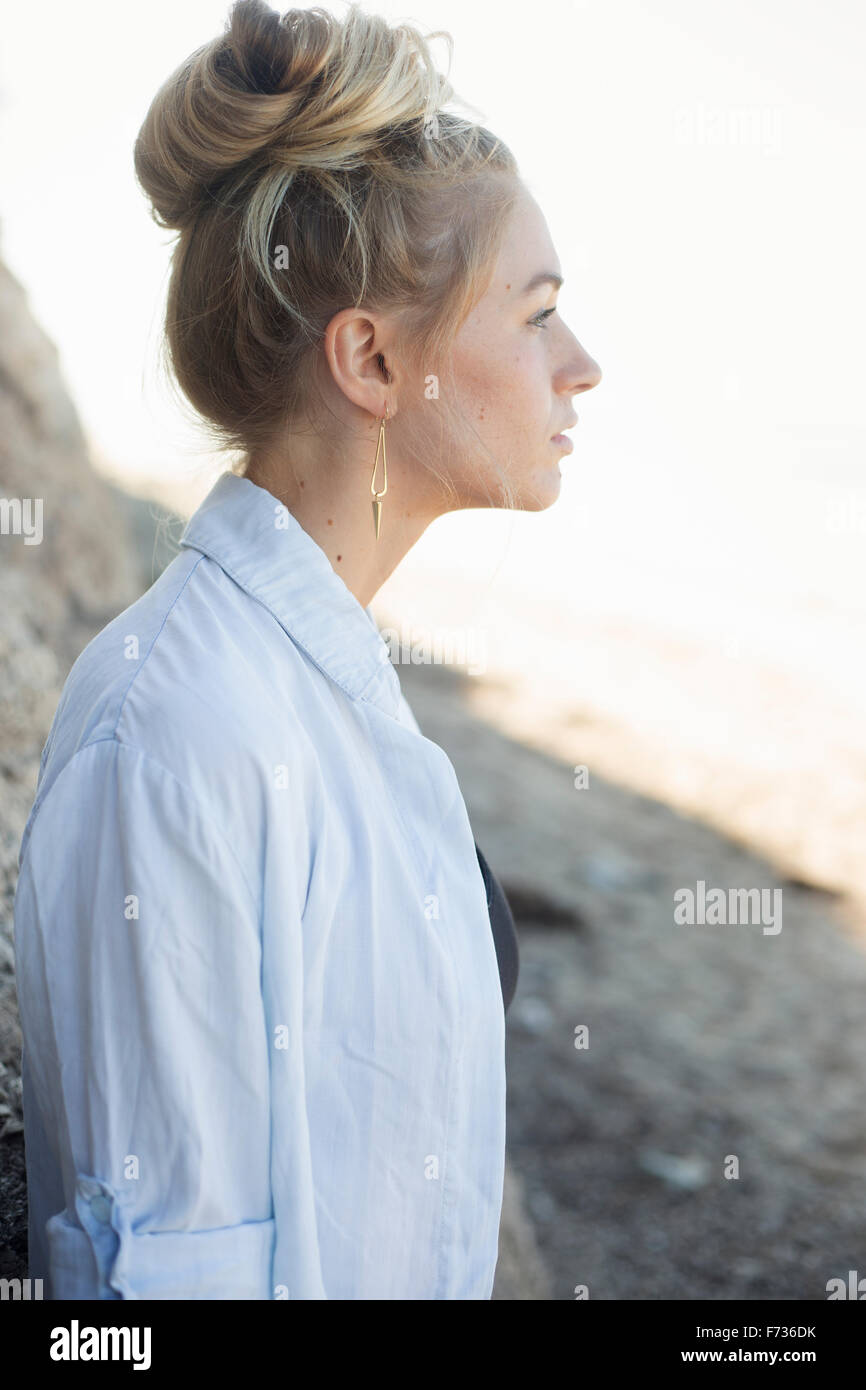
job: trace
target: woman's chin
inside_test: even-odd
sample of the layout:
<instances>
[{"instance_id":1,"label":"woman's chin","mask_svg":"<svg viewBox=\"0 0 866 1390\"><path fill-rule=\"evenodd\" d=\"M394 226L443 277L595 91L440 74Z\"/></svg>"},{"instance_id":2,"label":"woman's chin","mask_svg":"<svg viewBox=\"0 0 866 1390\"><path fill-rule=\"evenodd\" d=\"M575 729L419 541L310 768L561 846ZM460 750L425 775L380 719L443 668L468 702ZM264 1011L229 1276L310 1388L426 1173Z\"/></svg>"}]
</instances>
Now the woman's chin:
<instances>
[{"instance_id":1,"label":"woman's chin","mask_svg":"<svg viewBox=\"0 0 866 1390\"><path fill-rule=\"evenodd\" d=\"M512 480L508 489L499 488L495 480L484 480L479 487L475 479L464 489L458 489L457 500L450 498L448 510L501 508L518 511L543 511L552 506L560 496L562 479L558 461L552 464L548 461L544 467L540 467L531 474ZM490 495L498 493L496 500Z\"/></svg>"},{"instance_id":2,"label":"woman's chin","mask_svg":"<svg viewBox=\"0 0 866 1390\"><path fill-rule=\"evenodd\" d=\"M529 481L520 488L518 494L517 509L527 511L540 511L545 510L554 504L560 496L562 480L559 464L558 463L539 472Z\"/></svg>"}]
</instances>

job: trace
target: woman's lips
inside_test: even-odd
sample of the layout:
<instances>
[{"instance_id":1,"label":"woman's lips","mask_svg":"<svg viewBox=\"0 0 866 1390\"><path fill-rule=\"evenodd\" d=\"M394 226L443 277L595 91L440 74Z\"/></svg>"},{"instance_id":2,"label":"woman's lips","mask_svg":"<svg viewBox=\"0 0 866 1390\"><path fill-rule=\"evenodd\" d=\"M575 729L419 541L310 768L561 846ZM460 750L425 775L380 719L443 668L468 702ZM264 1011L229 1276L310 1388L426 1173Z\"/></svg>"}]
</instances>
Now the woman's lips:
<instances>
[{"instance_id":1,"label":"woman's lips","mask_svg":"<svg viewBox=\"0 0 866 1390\"><path fill-rule=\"evenodd\" d=\"M559 433L552 437L552 442L566 453L571 453L573 450L573 441L563 433ZM578 418L576 415L575 418L566 424L565 429L572 429L578 424Z\"/></svg>"}]
</instances>

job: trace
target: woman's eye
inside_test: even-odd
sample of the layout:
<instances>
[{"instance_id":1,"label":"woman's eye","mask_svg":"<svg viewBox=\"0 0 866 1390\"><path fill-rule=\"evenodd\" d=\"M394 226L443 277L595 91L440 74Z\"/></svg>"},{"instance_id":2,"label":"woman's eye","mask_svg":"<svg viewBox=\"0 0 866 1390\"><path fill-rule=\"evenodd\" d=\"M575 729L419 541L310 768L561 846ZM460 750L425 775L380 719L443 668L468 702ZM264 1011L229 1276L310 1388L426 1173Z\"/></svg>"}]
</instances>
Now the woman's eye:
<instances>
[{"instance_id":1,"label":"woman's eye","mask_svg":"<svg viewBox=\"0 0 866 1390\"><path fill-rule=\"evenodd\" d=\"M528 321L533 325L540 328L546 327L544 320L556 312L556 307L543 310Z\"/></svg>"}]
</instances>

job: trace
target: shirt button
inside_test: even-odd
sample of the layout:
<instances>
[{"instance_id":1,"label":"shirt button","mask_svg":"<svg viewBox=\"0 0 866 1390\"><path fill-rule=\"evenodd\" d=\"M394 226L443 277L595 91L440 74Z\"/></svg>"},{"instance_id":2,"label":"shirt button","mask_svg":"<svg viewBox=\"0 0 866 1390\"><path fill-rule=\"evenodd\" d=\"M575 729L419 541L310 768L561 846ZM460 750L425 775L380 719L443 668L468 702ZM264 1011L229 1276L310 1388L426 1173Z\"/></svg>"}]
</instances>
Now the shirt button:
<instances>
[{"instance_id":1,"label":"shirt button","mask_svg":"<svg viewBox=\"0 0 866 1390\"><path fill-rule=\"evenodd\" d=\"M82 1178L77 1183L77 1189L80 1195L89 1200L92 1197L97 1195L100 1191L99 1185L90 1179Z\"/></svg>"},{"instance_id":2,"label":"shirt button","mask_svg":"<svg viewBox=\"0 0 866 1390\"><path fill-rule=\"evenodd\" d=\"M91 1198L90 1203L91 1209L96 1220L106 1224L109 1222L111 1206L108 1200L103 1195L98 1195Z\"/></svg>"}]
</instances>

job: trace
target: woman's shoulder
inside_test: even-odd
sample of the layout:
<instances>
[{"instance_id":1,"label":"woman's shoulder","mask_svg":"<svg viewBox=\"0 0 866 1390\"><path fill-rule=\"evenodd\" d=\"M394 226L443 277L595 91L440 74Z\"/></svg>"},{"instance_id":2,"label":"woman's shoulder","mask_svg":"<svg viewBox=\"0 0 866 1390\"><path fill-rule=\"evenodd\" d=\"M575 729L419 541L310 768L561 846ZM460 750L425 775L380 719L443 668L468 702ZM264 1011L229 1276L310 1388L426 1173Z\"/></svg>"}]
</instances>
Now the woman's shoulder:
<instances>
[{"instance_id":1,"label":"woman's shoulder","mask_svg":"<svg viewBox=\"0 0 866 1390\"><path fill-rule=\"evenodd\" d=\"M85 647L67 676L42 756L37 794L40 801L67 765L86 747L110 740L137 751L210 803L248 805L264 791L276 768L289 769L291 783L301 789L316 776L316 722L328 704L317 699L302 655L268 612L204 556L187 550L176 557L149 590L109 623Z\"/></svg>"}]
</instances>

